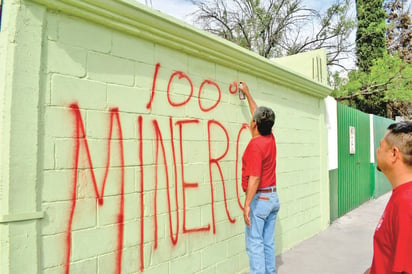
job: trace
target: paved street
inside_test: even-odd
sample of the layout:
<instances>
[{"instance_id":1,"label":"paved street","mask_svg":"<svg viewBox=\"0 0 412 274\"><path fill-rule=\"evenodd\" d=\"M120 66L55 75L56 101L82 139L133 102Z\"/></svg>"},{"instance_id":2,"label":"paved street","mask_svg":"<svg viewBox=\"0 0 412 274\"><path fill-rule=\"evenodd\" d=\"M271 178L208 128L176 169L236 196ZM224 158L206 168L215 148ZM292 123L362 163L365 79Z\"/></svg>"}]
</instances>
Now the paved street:
<instances>
[{"instance_id":1,"label":"paved street","mask_svg":"<svg viewBox=\"0 0 412 274\"><path fill-rule=\"evenodd\" d=\"M328 229L303 242L297 246L277 257L277 266L278 270L277 274L349 274L362 273L371 264L373 246L372 248L374 230L381 215L390 196L390 192L376 199L369 201L335 221Z\"/></svg>"}]
</instances>

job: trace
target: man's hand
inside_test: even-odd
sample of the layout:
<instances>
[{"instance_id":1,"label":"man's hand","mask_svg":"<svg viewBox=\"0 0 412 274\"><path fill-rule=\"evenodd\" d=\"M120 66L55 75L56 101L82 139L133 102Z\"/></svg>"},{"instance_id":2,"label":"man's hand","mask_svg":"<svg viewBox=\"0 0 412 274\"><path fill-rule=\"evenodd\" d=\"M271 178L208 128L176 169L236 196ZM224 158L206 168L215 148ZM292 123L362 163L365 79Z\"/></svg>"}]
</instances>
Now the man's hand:
<instances>
[{"instance_id":1,"label":"man's hand","mask_svg":"<svg viewBox=\"0 0 412 274\"><path fill-rule=\"evenodd\" d=\"M257 190L260 182L260 177L256 176L249 176L248 181L248 185L247 187L245 200L243 213L244 217L245 224L250 227L251 226L250 217L250 205Z\"/></svg>"},{"instance_id":2,"label":"man's hand","mask_svg":"<svg viewBox=\"0 0 412 274\"><path fill-rule=\"evenodd\" d=\"M363 273L366 274L370 274L370 268L369 268Z\"/></svg>"},{"instance_id":3,"label":"man's hand","mask_svg":"<svg viewBox=\"0 0 412 274\"><path fill-rule=\"evenodd\" d=\"M243 211L244 221L246 225L250 227L250 206L245 206Z\"/></svg>"},{"instance_id":4,"label":"man's hand","mask_svg":"<svg viewBox=\"0 0 412 274\"><path fill-rule=\"evenodd\" d=\"M241 88L239 84L238 83L239 88L246 96L250 95L250 93L247 85L246 82L239 82L242 83L242 87Z\"/></svg>"},{"instance_id":5,"label":"man's hand","mask_svg":"<svg viewBox=\"0 0 412 274\"><path fill-rule=\"evenodd\" d=\"M247 99L249 106L252 117L253 117L253 115L257 106L253 98L250 93L249 89L246 83L247 82L242 82L242 88L239 87L239 88L245 95Z\"/></svg>"}]
</instances>

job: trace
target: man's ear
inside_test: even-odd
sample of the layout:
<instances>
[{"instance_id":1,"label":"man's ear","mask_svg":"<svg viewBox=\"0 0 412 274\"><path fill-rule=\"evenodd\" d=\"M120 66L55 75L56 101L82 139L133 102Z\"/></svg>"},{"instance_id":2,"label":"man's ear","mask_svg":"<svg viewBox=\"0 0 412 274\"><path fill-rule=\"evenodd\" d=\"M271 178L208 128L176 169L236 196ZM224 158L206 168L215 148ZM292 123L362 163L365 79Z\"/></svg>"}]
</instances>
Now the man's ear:
<instances>
[{"instance_id":1,"label":"man's ear","mask_svg":"<svg viewBox=\"0 0 412 274\"><path fill-rule=\"evenodd\" d=\"M392 150L392 157L400 158L401 156L401 152L399 148L397 147L393 147Z\"/></svg>"}]
</instances>

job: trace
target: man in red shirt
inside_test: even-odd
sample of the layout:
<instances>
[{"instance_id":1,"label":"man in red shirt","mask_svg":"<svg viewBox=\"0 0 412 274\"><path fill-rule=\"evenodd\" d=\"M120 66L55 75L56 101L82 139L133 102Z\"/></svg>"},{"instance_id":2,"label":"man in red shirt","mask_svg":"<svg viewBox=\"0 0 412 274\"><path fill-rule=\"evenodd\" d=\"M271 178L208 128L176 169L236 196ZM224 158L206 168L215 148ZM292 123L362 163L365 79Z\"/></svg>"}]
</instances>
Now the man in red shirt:
<instances>
[{"instance_id":1,"label":"man in red shirt","mask_svg":"<svg viewBox=\"0 0 412 274\"><path fill-rule=\"evenodd\" d=\"M252 138L246 148L242 158L242 187L246 194L244 206L244 219L246 226L246 249L249 257L250 271L251 274L265 273L267 274L276 272L275 261L275 247L274 236L276 217L280 207L278 196L276 190L276 143L272 130L275 120L275 114L270 108L257 106L249 91L245 82L241 88L247 99L252 116L250 127Z\"/></svg>"},{"instance_id":2,"label":"man in red shirt","mask_svg":"<svg viewBox=\"0 0 412 274\"><path fill-rule=\"evenodd\" d=\"M382 171L391 183L393 189L392 194L383 214L376 228L374 236L374 253L371 267L364 274L373 274L412 273L412 166L412 121L406 121L390 125L376 152L378 170Z\"/></svg>"}]
</instances>

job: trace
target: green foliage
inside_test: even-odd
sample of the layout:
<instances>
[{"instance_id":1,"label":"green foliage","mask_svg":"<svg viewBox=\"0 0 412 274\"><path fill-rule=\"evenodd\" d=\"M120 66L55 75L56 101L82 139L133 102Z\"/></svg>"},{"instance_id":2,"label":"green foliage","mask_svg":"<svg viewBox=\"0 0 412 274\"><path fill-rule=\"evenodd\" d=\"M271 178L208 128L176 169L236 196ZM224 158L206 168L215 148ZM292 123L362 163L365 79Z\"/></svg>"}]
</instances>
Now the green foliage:
<instances>
[{"instance_id":1,"label":"green foliage","mask_svg":"<svg viewBox=\"0 0 412 274\"><path fill-rule=\"evenodd\" d=\"M385 0L385 6L382 0L357 0L357 6L358 28L356 40L356 50L358 62L358 69L350 72L347 79L341 79L335 76L335 90L333 96L339 101L365 112L387 117L403 116L412 118L411 110L412 106L412 74L411 53L412 39L410 10L404 8L405 0Z\"/></svg>"},{"instance_id":2,"label":"green foliage","mask_svg":"<svg viewBox=\"0 0 412 274\"><path fill-rule=\"evenodd\" d=\"M382 57L386 50L385 35L386 30L385 17L385 12L383 9L383 0L357 0L356 2L358 23L358 27L356 37L356 51L358 66L361 71L368 71L375 59Z\"/></svg>"},{"instance_id":3,"label":"green foliage","mask_svg":"<svg viewBox=\"0 0 412 274\"><path fill-rule=\"evenodd\" d=\"M372 65L367 72L359 70L355 70L349 73L348 81L335 90L333 95L336 99L356 108L366 112L383 116L387 116L387 108L394 102L409 103L412 99L412 64L410 64L396 55L383 54L383 57L372 61Z\"/></svg>"}]
</instances>

